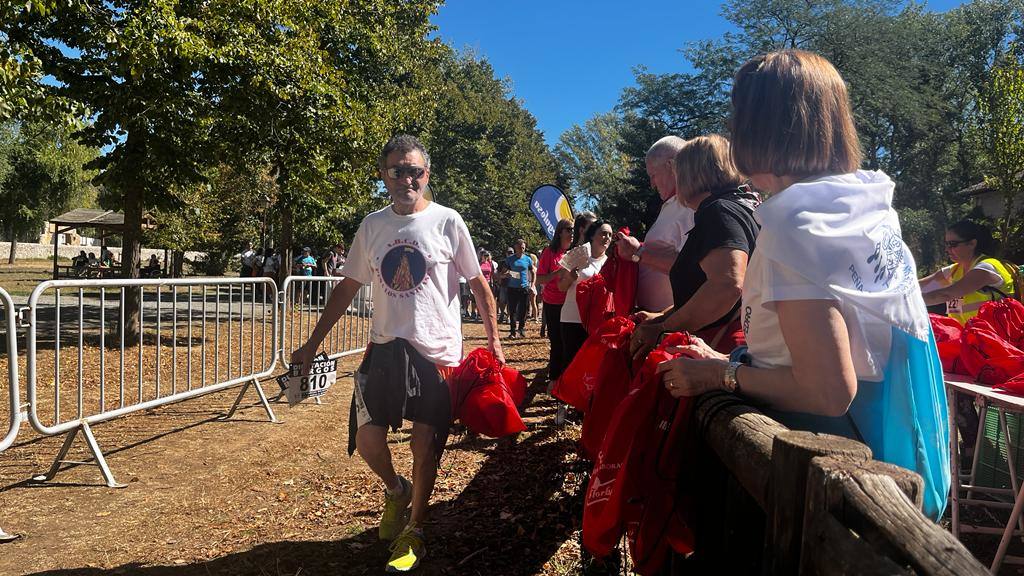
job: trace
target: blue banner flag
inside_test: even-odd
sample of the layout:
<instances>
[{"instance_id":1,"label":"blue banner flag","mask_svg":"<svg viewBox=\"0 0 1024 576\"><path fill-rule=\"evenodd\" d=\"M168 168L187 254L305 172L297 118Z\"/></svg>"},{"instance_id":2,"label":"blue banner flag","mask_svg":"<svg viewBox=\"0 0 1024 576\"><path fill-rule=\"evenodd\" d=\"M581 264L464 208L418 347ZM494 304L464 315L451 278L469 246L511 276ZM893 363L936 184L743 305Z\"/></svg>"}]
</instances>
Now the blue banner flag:
<instances>
[{"instance_id":1,"label":"blue banner flag","mask_svg":"<svg viewBox=\"0 0 1024 576\"><path fill-rule=\"evenodd\" d=\"M553 238L557 222L562 219L573 220L573 214L569 200L561 190L555 186L550 184L540 186L533 192L530 203L530 208L541 225L549 240Z\"/></svg>"}]
</instances>

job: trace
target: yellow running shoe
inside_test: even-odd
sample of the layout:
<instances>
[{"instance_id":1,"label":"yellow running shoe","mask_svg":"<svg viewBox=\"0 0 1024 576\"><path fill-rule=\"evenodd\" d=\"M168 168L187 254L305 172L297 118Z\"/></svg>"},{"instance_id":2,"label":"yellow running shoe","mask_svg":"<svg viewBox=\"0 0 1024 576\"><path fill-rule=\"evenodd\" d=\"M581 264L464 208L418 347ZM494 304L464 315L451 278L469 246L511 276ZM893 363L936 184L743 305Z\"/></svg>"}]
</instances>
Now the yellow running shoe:
<instances>
[{"instance_id":1,"label":"yellow running shoe","mask_svg":"<svg viewBox=\"0 0 1024 576\"><path fill-rule=\"evenodd\" d=\"M413 488L411 483L400 475L399 480L403 488L401 494L385 496L385 505L378 531L380 540L393 540L399 535L408 522Z\"/></svg>"},{"instance_id":2,"label":"yellow running shoe","mask_svg":"<svg viewBox=\"0 0 1024 576\"><path fill-rule=\"evenodd\" d=\"M422 531L413 523L409 523L390 547L392 554L386 566L386 573L393 573L408 572L417 568L426 554Z\"/></svg>"}]
</instances>

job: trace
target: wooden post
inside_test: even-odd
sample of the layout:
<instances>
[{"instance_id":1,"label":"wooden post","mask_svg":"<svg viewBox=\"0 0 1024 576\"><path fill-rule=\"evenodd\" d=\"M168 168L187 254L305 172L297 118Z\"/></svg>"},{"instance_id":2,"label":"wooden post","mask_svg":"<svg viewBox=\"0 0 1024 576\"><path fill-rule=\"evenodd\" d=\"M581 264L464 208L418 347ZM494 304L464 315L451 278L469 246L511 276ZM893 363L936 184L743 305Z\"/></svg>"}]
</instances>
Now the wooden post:
<instances>
[{"instance_id":1,"label":"wooden post","mask_svg":"<svg viewBox=\"0 0 1024 576\"><path fill-rule=\"evenodd\" d=\"M819 457L813 459L806 480L806 507L801 562L801 574L821 574L916 573L942 575L986 575L987 571L951 534L921 514L923 482L917 473L889 464L876 461L858 462L843 458Z\"/></svg>"},{"instance_id":2,"label":"wooden post","mask_svg":"<svg viewBox=\"0 0 1024 576\"><path fill-rule=\"evenodd\" d=\"M859 442L845 437L799 431L786 431L775 436L772 451L769 506L765 545L764 572L770 574L795 574L799 569L807 476L811 459L817 456L832 455L859 461L871 460L871 449Z\"/></svg>"}]
</instances>

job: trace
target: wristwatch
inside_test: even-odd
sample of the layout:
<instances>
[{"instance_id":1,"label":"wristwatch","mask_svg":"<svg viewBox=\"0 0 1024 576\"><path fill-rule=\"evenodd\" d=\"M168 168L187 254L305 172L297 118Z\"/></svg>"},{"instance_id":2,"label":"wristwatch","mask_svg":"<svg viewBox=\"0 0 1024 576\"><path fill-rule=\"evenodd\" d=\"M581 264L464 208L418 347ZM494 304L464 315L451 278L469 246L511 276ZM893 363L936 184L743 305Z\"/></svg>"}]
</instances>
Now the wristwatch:
<instances>
[{"instance_id":1,"label":"wristwatch","mask_svg":"<svg viewBox=\"0 0 1024 576\"><path fill-rule=\"evenodd\" d=\"M632 254L630 258L632 262L637 263L641 261L642 256L639 249L637 251Z\"/></svg>"},{"instance_id":2,"label":"wristwatch","mask_svg":"<svg viewBox=\"0 0 1024 576\"><path fill-rule=\"evenodd\" d=\"M727 366L723 376L723 386L729 393L737 393L741 392L739 383L736 376L738 368L744 364L730 361Z\"/></svg>"}]
</instances>

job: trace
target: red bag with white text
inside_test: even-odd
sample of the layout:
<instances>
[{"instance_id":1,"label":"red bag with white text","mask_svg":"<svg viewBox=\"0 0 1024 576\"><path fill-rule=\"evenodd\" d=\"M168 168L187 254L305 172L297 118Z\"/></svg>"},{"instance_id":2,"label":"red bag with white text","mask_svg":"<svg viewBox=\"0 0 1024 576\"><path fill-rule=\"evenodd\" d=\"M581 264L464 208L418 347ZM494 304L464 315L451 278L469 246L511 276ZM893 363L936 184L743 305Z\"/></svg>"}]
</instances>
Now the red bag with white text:
<instances>
[{"instance_id":1,"label":"red bag with white text","mask_svg":"<svg viewBox=\"0 0 1024 576\"><path fill-rule=\"evenodd\" d=\"M597 456L584 501L583 544L594 556L603 557L610 553L625 530L629 539L631 552L637 571L642 574L652 574L660 568L670 548L685 554L693 550L694 537L686 521L688 506L678 487L687 452L690 410L690 399L675 400L666 391L656 370L660 362L675 357L664 350L668 347L688 343L688 335L670 334L662 344L648 355L640 371L631 382L629 393L616 409Z\"/></svg>"}]
</instances>

